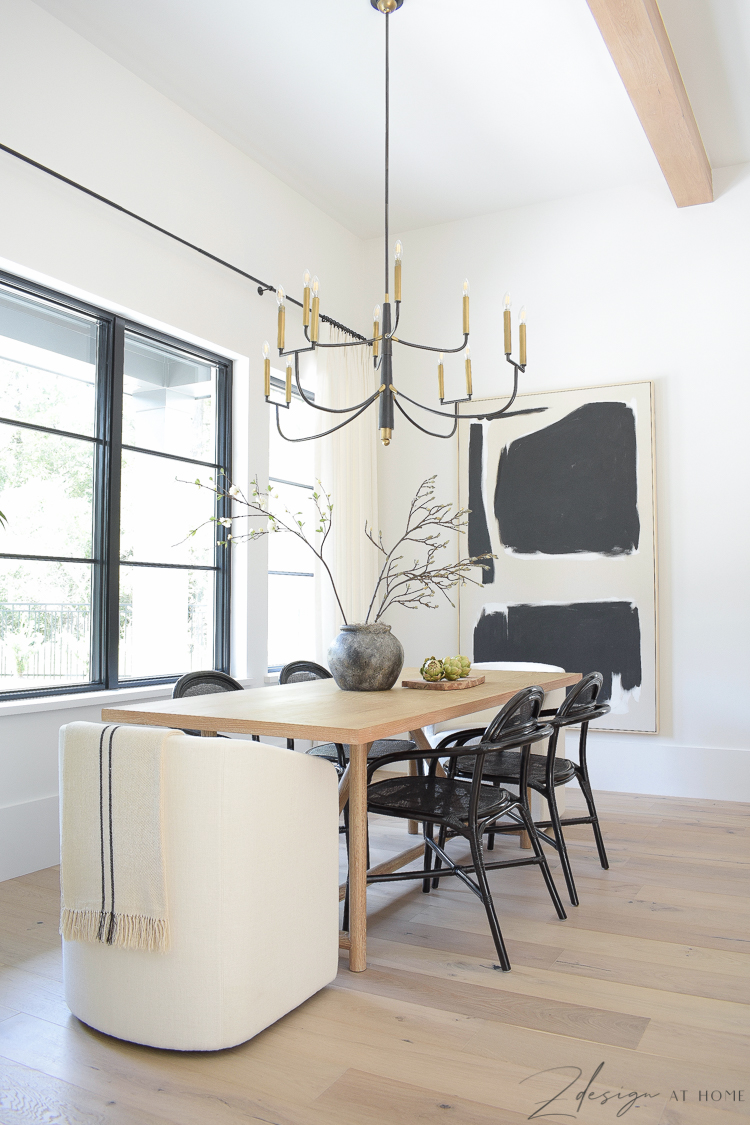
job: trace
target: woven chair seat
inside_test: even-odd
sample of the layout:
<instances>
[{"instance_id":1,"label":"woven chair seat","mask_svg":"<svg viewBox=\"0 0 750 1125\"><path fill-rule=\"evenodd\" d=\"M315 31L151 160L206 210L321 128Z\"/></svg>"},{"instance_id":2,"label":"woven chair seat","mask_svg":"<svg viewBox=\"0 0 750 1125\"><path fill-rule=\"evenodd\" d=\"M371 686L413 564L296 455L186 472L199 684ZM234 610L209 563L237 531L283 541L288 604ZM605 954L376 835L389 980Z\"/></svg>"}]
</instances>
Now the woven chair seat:
<instances>
[{"instance_id":1,"label":"woven chair seat","mask_svg":"<svg viewBox=\"0 0 750 1125\"><path fill-rule=\"evenodd\" d=\"M520 779L521 753L517 751L503 751L486 756L482 772L484 778L517 784ZM530 754L527 778L528 787L540 792L546 787L546 756ZM564 785L575 777L575 764L565 758L556 758L554 768L554 785ZM475 758L465 757L457 759L457 772L463 776L472 776Z\"/></svg>"},{"instance_id":2,"label":"woven chair seat","mask_svg":"<svg viewBox=\"0 0 750 1125\"><path fill-rule=\"evenodd\" d=\"M381 739L374 742L368 754L368 761L394 753L407 752L414 748L414 743L408 740L388 739ZM323 758L335 765L339 763L335 743L327 743L312 747L308 753L312 756ZM345 759L349 761L349 745L345 743L344 748Z\"/></svg>"},{"instance_id":3,"label":"woven chair seat","mask_svg":"<svg viewBox=\"0 0 750 1125\"><path fill-rule=\"evenodd\" d=\"M368 809L374 812L384 812L414 820L437 823L464 824L468 823L471 784L446 778L417 776L388 779L370 786L368 790ZM478 811L479 819L501 815L514 801L505 790L485 787L480 795Z\"/></svg>"}]
</instances>

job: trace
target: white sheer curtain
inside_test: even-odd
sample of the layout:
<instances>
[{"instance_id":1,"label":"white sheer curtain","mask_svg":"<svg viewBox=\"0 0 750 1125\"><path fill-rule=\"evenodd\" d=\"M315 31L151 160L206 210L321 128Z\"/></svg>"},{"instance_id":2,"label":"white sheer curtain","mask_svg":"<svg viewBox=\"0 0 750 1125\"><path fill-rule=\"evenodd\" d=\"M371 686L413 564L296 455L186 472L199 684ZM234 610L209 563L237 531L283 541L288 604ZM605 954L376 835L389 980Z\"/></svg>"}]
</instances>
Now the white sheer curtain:
<instances>
[{"instance_id":1,"label":"white sheer curtain","mask_svg":"<svg viewBox=\"0 0 750 1125\"><path fill-rule=\"evenodd\" d=\"M364 536L365 522L378 530L378 509L376 454L377 424L375 404L359 418L336 433L316 442L316 476L333 499L332 530L326 545L325 557L332 571L348 623L364 622L378 572L378 553ZM379 383L367 346L318 350L316 400L327 406L338 407L353 405L362 401L376 390ZM317 659L325 665L328 647L337 634L341 623L341 616L325 572L318 566L315 583ZM315 423L324 430L346 417L316 412ZM328 343L338 343L351 339L348 335L328 325Z\"/></svg>"}]
</instances>

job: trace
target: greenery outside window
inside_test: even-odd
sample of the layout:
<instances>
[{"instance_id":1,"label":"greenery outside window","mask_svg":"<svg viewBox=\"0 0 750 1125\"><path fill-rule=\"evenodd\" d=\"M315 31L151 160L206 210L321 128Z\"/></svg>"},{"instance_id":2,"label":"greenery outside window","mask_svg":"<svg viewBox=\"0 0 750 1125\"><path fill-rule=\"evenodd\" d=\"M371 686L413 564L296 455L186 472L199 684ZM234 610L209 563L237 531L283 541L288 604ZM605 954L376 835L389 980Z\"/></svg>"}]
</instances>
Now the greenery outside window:
<instances>
[{"instance_id":1,"label":"greenery outside window","mask_svg":"<svg viewBox=\"0 0 750 1125\"><path fill-rule=\"evenodd\" d=\"M210 667L229 670L229 552L218 546L212 526L185 541L186 532L208 516L226 514L213 506L213 496L182 483L230 471L231 367L225 360L104 312L8 276L0 275L0 509L8 521L0 529L0 697L8 698L169 682L189 670Z\"/></svg>"}]
</instances>

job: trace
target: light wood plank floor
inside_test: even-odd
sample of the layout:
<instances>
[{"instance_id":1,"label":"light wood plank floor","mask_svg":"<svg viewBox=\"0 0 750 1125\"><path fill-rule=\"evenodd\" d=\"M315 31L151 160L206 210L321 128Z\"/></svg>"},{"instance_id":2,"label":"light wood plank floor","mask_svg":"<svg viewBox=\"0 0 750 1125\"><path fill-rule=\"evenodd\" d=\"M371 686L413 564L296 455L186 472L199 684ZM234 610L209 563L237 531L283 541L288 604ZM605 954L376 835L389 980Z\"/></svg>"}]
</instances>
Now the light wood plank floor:
<instances>
[{"instance_id":1,"label":"light wood plank floor","mask_svg":"<svg viewBox=\"0 0 750 1125\"><path fill-rule=\"evenodd\" d=\"M582 905L557 921L538 871L519 869L490 875L513 972L498 971L481 903L452 879L425 896L419 883L382 885L369 890L369 970L355 976L343 964L336 983L244 1046L212 1054L162 1052L107 1038L72 1018L62 999L56 867L0 884L0 1124L155 1125L231 1125L254 1121L293 1125L401 1125L521 1123L537 1113L550 1121L616 1122L622 1116L645 1125L717 1124L750 1116L750 805L617 794L597 795L612 868L601 871L589 828L567 831ZM373 820L373 863L411 842L400 823ZM496 846L514 851L517 840L508 836ZM580 794L569 790L568 809L580 805ZM565 901L557 861L551 863Z\"/></svg>"}]
</instances>

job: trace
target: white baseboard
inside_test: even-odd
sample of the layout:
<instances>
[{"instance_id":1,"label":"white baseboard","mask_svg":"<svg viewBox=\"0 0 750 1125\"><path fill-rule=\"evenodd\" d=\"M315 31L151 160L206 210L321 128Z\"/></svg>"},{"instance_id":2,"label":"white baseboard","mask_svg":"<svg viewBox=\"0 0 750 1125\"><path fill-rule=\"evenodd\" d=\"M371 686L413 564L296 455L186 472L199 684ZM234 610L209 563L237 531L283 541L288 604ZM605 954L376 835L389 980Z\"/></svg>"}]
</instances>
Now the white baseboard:
<instances>
[{"instance_id":1,"label":"white baseboard","mask_svg":"<svg viewBox=\"0 0 750 1125\"><path fill-rule=\"evenodd\" d=\"M59 863L59 829L58 796L49 797L0 808L0 881L18 877Z\"/></svg>"},{"instance_id":2,"label":"white baseboard","mask_svg":"<svg viewBox=\"0 0 750 1125\"><path fill-rule=\"evenodd\" d=\"M683 746L652 740L650 736L625 736L590 732L588 762L592 787L596 790L740 802L750 802L750 750Z\"/></svg>"}]
</instances>

